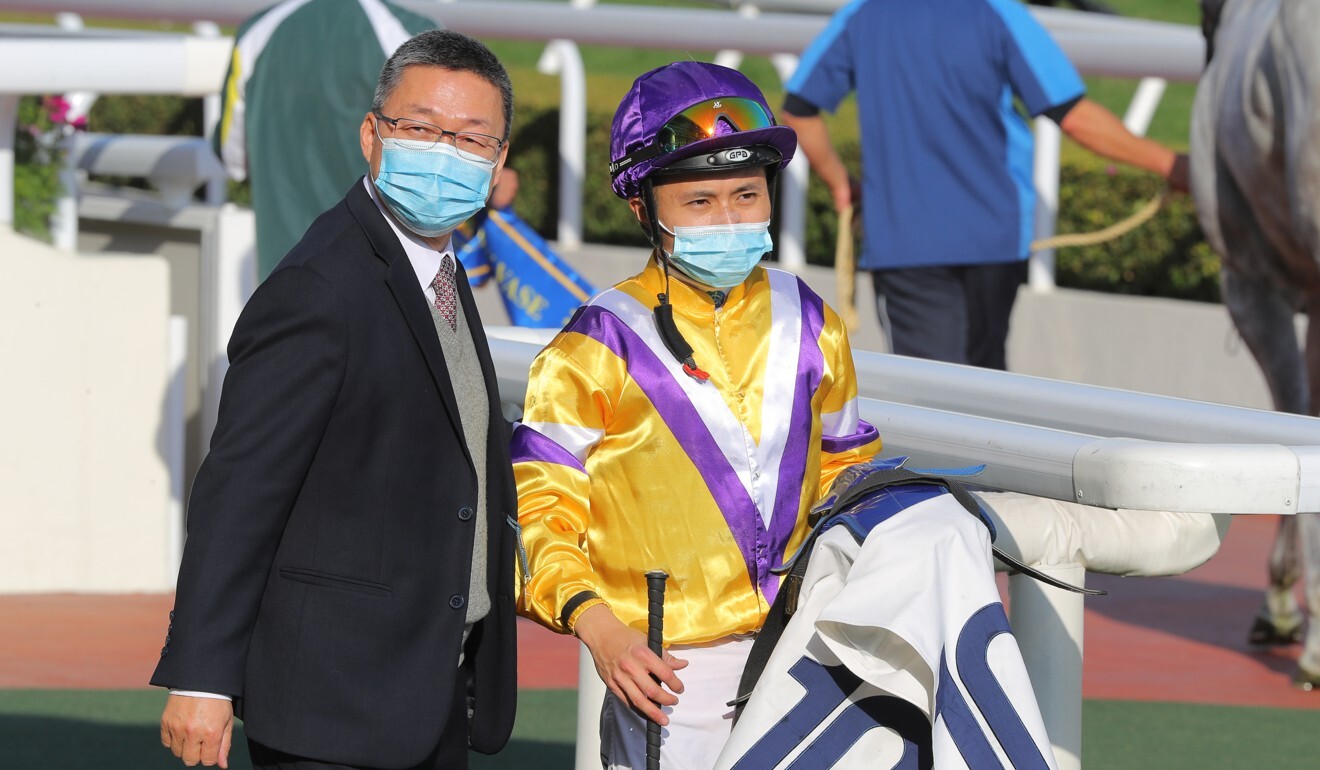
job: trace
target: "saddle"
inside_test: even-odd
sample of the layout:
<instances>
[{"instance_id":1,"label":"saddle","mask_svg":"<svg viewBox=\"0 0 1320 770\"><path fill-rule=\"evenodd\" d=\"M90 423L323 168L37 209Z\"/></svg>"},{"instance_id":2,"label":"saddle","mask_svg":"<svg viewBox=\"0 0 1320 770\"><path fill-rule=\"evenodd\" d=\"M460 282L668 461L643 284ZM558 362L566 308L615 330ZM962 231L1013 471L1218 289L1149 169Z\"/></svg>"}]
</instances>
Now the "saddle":
<instances>
[{"instance_id":1,"label":"saddle","mask_svg":"<svg viewBox=\"0 0 1320 770\"><path fill-rule=\"evenodd\" d=\"M916 470L904 467L907 457L872 461L849 468L836 479L829 494L814 505L808 516L810 530L801 547L779 567L771 571L786 576L749 654L738 689L738 697L726 704L735 708L735 722L749 698L786 626L797 609L799 595L815 543L822 533L835 526L843 526L860 545L875 527L899 512L925 500L947 493L988 529L992 541L998 536L993 522L977 501L956 478L978 475L985 465L963 468ZM1086 595L1105 595L1105 591L1077 587L1036 570L992 545L992 554L1012 570L1054 587Z\"/></svg>"}]
</instances>

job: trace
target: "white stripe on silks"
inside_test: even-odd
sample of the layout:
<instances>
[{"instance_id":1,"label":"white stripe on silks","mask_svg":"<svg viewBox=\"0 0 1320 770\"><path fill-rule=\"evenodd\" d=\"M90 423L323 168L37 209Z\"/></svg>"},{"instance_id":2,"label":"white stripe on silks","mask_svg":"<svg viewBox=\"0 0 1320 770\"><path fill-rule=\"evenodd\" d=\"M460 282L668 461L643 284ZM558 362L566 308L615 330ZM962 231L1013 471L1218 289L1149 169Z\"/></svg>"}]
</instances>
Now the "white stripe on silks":
<instances>
[{"instance_id":1,"label":"white stripe on silks","mask_svg":"<svg viewBox=\"0 0 1320 770\"><path fill-rule=\"evenodd\" d=\"M745 429L728 408L716 389L708 382L700 383L687 376L677 376L678 366L664 366L665 372L684 393L705 425L726 459L735 471L743 487L759 506L760 502L752 492L751 475L744 438ZM663 364L674 358L665 346L656 329L652 313L632 297L617 289L609 289L597 296L590 304L606 308L633 331Z\"/></svg>"},{"instance_id":2,"label":"white stripe on silks","mask_svg":"<svg viewBox=\"0 0 1320 770\"><path fill-rule=\"evenodd\" d=\"M378 41L386 57L390 57L400 45L408 40L411 36L398 18L389 11L380 0L359 0L359 4L366 15L372 26Z\"/></svg>"},{"instance_id":3,"label":"white stripe on silks","mask_svg":"<svg viewBox=\"0 0 1320 770\"><path fill-rule=\"evenodd\" d=\"M229 115L227 124L222 113L221 126L227 126L227 130L222 134L219 146L221 160L230 178L240 182L247 178L247 160L245 114L245 98L241 90L234 90L232 99L224 106ZM247 76L246 65L239 52L230 65L239 67L240 80L245 80Z\"/></svg>"},{"instance_id":4,"label":"white stripe on silks","mask_svg":"<svg viewBox=\"0 0 1320 770\"><path fill-rule=\"evenodd\" d=\"M256 62L280 24L292 13L310 2L310 0L297 0L292 3L272 9L248 28L235 42L230 64L238 69L238 81L232 87L226 83L226 90L236 97L223 107L227 114L228 133L220 138L220 158L231 179L242 181L247 179L247 100L244 96L247 92L247 84L256 68Z\"/></svg>"},{"instance_id":5,"label":"white stripe on silks","mask_svg":"<svg viewBox=\"0 0 1320 770\"><path fill-rule=\"evenodd\" d=\"M600 441L604 434L603 430L568 424L529 421L522 424L526 427L531 428L549 439L573 455L584 466L588 451Z\"/></svg>"},{"instance_id":6,"label":"white stripe on silks","mask_svg":"<svg viewBox=\"0 0 1320 770\"><path fill-rule=\"evenodd\" d=\"M243 66L242 73L238 88L240 94L245 92L247 81L254 70L256 62L278 28L286 18L312 0L293 0L290 2L274 7L252 25L237 42Z\"/></svg>"},{"instance_id":7,"label":"white stripe on silks","mask_svg":"<svg viewBox=\"0 0 1320 770\"><path fill-rule=\"evenodd\" d=\"M760 512L767 531L777 504L781 460L789 432L798 377L802 322L800 290L797 275L785 271L765 269L771 288L771 310L772 318L764 384L761 419L761 438L757 453L762 475L761 490L767 501Z\"/></svg>"},{"instance_id":8,"label":"white stripe on silks","mask_svg":"<svg viewBox=\"0 0 1320 770\"><path fill-rule=\"evenodd\" d=\"M745 426L734 414L715 387L708 382L699 382L688 376L681 376L677 365L665 367L666 374L681 388L757 508L767 527L772 516L776 484L753 478L753 467L763 472L773 469L776 480L790 421L776 419L762 425L760 445L753 441ZM667 362L673 359L656 330L652 312L626 293L614 288L601 293L590 303L609 310L635 333L661 362ZM765 394L787 392L787 408L791 408L793 387L796 379L796 353L794 351L791 370L767 370L764 374ZM800 328L800 303L795 314L790 302L784 301L785 316L773 319L771 337L778 342L778 336L773 327L779 325ZM791 346L796 352L798 344L795 338Z\"/></svg>"},{"instance_id":9,"label":"white stripe on silks","mask_svg":"<svg viewBox=\"0 0 1320 770\"><path fill-rule=\"evenodd\" d=\"M229 129L220 148L221 158L231 178L241 181L247 177L247 160L245 118L246 87L256 67L256 62L279 27L289 16L312 0L293 0L269 10L240 36L235 43L234 59L237 63L239 78L232 91L235 99L225 106L230 115L228 122Z\"/></svg>"},{"instance_id":10,"label":"white stripe on silks","mask_svg":"<svg viewBox=\"0 0 1320 770\"><path fill-rule=\"evenodd\" d=\"M859 412L857 399L853 398L847 402L841 410L828 413L821 413L822 437L846 438L856 433L859 426Z\"/></svg>"}]
</instances>

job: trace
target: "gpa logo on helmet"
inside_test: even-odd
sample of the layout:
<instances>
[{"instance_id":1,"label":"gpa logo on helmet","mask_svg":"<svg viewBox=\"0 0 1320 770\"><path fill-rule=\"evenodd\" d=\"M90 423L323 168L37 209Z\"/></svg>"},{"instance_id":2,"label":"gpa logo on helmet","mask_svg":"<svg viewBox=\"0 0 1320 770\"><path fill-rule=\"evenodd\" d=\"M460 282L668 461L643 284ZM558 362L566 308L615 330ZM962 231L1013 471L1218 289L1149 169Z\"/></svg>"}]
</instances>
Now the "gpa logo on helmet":
<instances>
[{"instance_id":1,"label":"gpa logo on helmet","mask_svg":"<svg viewBox=\"0 0 1320 770\"><path fill-rule=\"evenodd\" d=\"M749 150L741 148L735 148L725 152L725 162L739 162L751 159L752 154Z\"/></svg>"}]
</instances>

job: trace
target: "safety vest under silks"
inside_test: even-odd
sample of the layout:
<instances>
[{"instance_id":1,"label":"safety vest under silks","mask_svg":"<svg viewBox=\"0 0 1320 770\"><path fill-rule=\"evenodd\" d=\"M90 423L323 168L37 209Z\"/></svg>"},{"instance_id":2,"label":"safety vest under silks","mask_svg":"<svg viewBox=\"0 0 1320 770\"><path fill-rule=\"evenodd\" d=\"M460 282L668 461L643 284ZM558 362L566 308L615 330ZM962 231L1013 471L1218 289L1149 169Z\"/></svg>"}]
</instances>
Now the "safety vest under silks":
<instances>
[{"instance_id":1,"label":"safety vest under silks","mask_svg":"<svg viewBox=\"0 0 1320 770\"><path fill-rule=\"evenodd\" d=\"M521 578L520 612L563 632L565 604L589 591L604 599L621 621L645 633L647 613L646 571L663 568L670 576L664 611L666 644L700 643L759 629L779 588L780 577L772 572L804 541L807 512L841 470L872 458L881 446L877 431L858 416L855 374L845 328L835 312L792 273L759 267L717 305L712 296L674 278L669 283L675 322L709 380L688 376L662 342L651 311L666 282L654 257L643 272L592 298L538 356L531 369L523 422L515 428L512 453L519 500L518 518L527 567Z\"/></svg>"}]
</instances>

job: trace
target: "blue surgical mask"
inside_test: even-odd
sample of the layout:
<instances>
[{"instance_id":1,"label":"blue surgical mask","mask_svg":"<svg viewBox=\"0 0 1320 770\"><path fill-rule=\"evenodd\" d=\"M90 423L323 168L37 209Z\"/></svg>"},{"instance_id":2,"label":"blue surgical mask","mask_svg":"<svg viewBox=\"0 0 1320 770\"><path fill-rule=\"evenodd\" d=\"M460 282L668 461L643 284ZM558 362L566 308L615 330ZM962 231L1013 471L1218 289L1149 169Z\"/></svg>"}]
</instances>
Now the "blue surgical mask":
<instances>
[{"instance_id":1,"label":"blue surgical mask","mask_svg":"<svg viewBox=\"0 0 1320 770\"><path fill-rule=\"evenodd\" d=\"M680 226L671 231L661 223L660 227L674 236L674 246L669 258L675 266L697 281L713 288L727 290L740 284L748 277L761 258L773 248L768 219L764 222L684 227Z\"/></svg>"},{"instance_id":2,"label":"blue surgical mask","mask_svg":"<svg viewBox=\"0 0 1320 770\"><path fill-rule=\"evenodd\" d=\"M422 237L436 237L450 232L485 206L495 162L463 155L451 145L441 141L428 150L405 149L392 138L380 138L383 147L379 171L374 181L377 189L396 218L411 231Z\"/></svg>"}]
</instances>

